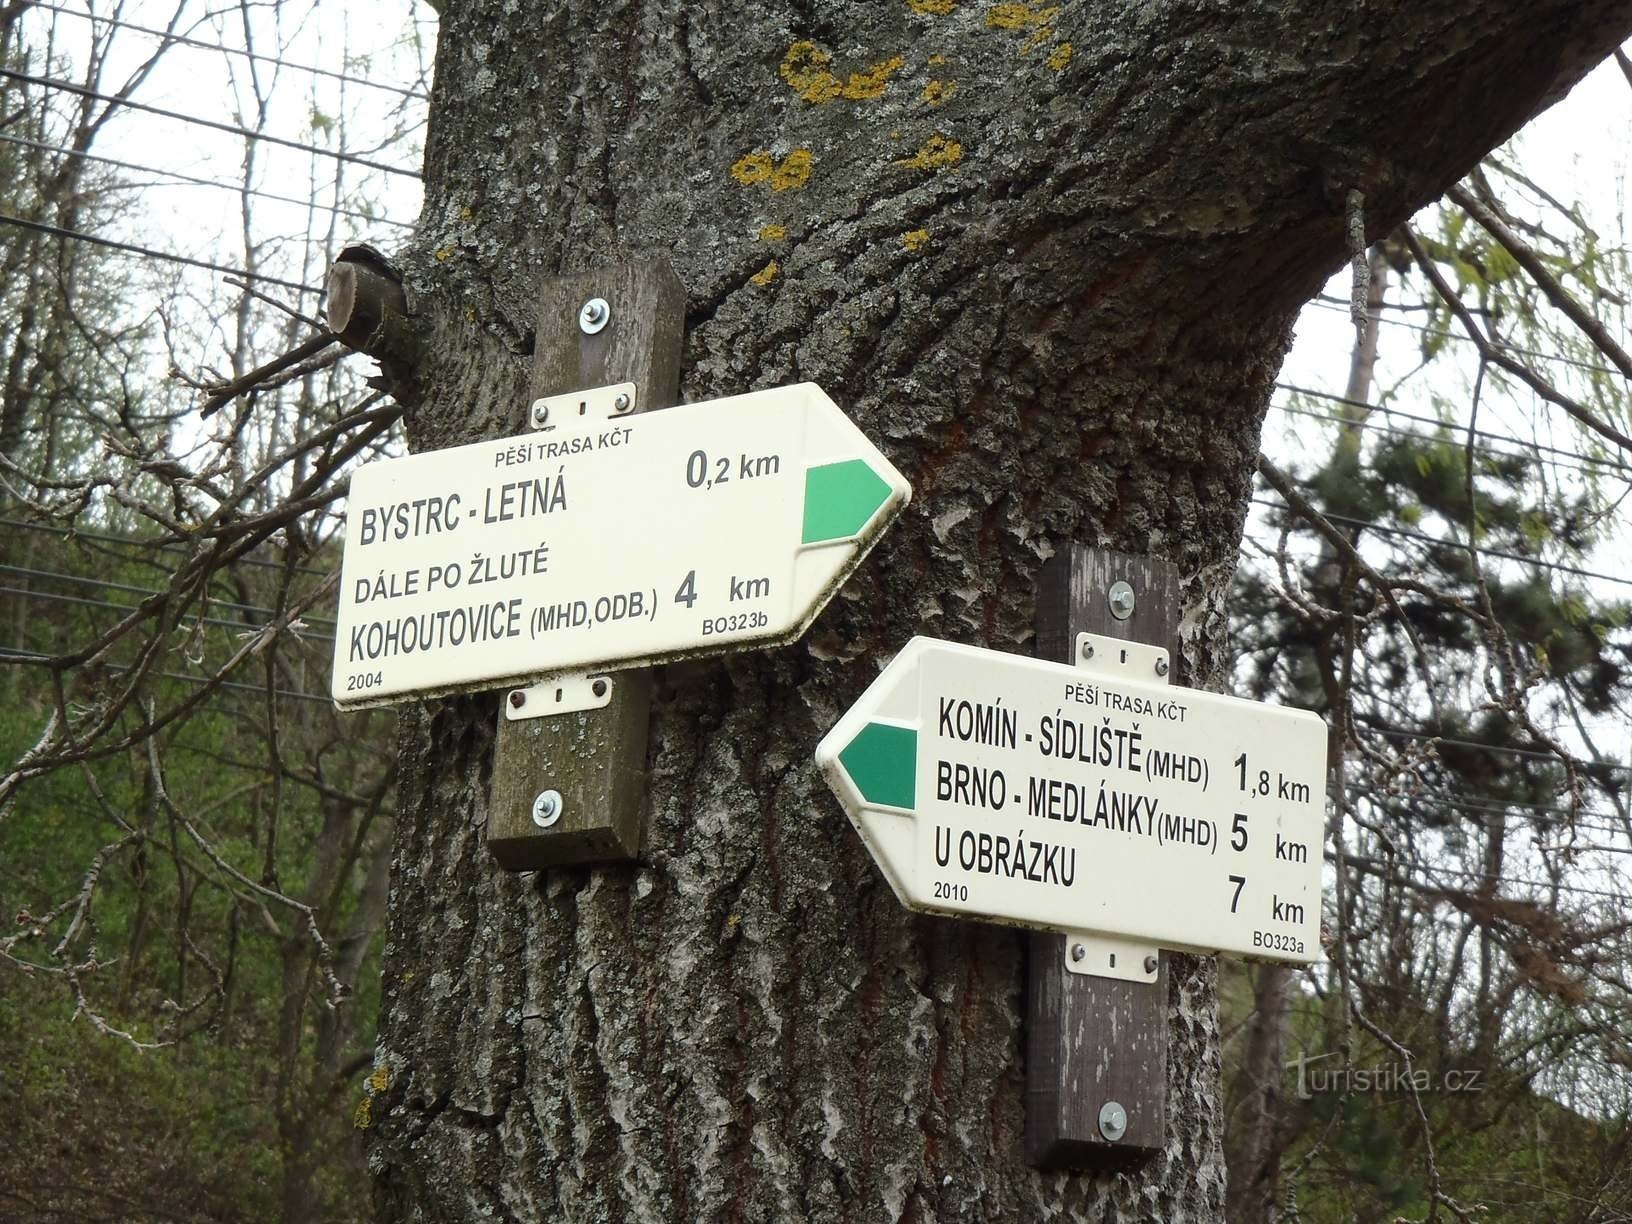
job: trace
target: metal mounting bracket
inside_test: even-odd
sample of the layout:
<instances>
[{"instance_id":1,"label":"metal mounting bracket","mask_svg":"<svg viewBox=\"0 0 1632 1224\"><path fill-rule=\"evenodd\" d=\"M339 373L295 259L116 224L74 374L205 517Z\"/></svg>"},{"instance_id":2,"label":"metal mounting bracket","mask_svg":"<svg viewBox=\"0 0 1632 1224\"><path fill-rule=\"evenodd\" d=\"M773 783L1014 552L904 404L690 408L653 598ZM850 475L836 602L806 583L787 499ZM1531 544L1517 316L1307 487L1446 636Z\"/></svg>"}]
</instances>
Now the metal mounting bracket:
<instances>
[{"instance_id":1,"label":"metal mounting bracket","mask_svg":"<svg viewBox=\"0 0 1632 1224\"><path fill-rule=\"evenodd\" d=\"M1065 966L1071 973L1144 983L1155 982L1159 965L1159 949L1152 945L1086 932L1067 931L1065 945ZM1169 653L1165 648L1124 639L1089 633L1078 633L1076 637L1075 661L1077 667L1088 672L1124 676L1133 675L1152 683L1167 684L1170 670Z\"/></svg>"},{"instance_id":2,"label":"metal mounting bracket","mask_svg":"<svg viewBox=\"0 0 1632 1224\"><path fill-rule=\"evenodd\" d=\"M549 431L561 424L611 420L633 415L637 406L637 388L632 381L537 398L532 401L528 415L529 426L536 431Z\"/></svg>"},{"instance_id":3,"label":"metal mounting bracket","mask_svg":"<svg viewBox=\"0 0 1632 1224\"><path fill-rule=\"evenodd\" d=\"M529 686L509 690L504 706L505 718L512 722L541 717L575 713L605 707L611 702L614 682L611 677L603 674L573 673L551 677Z\"/></svg>"},{"instance_id":4,"label":"metal mounting bracket","mask_svg":"<svg viewBox=\"0 0 1632 1224\"><path fill-rule=\"evenodd\" d=\"M1159 949L1153 945L1091 933L1067 931L1065 935L1065 968L1072 973L1142 983L1156 982L1159 966Z\"/></svg>"},{"instance_id":5,"label":"metal mounting bracket","mask_svg":"<svg viewBox=\"0 0 1632 1224\"><path fill-rule=\"evenodd\" d=\"M509 690L504 707L506 720L513 722L548 716L570 714L607 707L612 700L613 680L605 674L571 673L550 677L525 687ZM533 399L528 413L528 423L535 432L548 432L561 424L610 420L633 415L637 404L637 388L634 382L623 382Z\"/></svg>"},{"instance_id":6,"label":"metal mounting bracket","mask_svg":"<svg viewBox=\"0 0 1632 1224\"><path fill-rule=\"evenodd\" d=\"M1144 643L1089 633L1076 634L1075 665L1086 671L1134 677L1149 683L1168 684L1171 669L1169 651L1164 648Z\"/></svg>"}]
</instances>

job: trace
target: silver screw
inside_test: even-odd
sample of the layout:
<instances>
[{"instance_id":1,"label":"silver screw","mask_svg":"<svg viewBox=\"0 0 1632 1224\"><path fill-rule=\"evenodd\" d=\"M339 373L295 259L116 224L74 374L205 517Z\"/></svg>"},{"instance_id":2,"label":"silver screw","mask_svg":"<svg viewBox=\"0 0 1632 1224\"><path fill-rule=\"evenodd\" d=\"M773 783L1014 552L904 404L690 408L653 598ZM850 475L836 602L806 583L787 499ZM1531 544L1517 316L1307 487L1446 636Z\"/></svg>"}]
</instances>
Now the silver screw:
<instances>
[{"instance_id":1,"label":"silver screw","mask_svg":"<svg viewBox=\"0 0 1632 1224\"><path fill-rule=\"evenodd\" d=\"M1099 1113L1099 1125L1102 1135L1108 1140L1114 1142L1118 1140L1127 1132L1127 1115L1123 1106L1114 1100L1104 1103Z\"/></svg>"},{"instance_id":2,"label":"silver screw","mask_svg":"<svg viewBox=\"0 0 1632 1224\"><path fill-rule=\"evenodd\" d=\"M532 818L535 824L542 828L548 828L559 820L564 806L562 798L558 792L552 789L540 792L534 801L532 808Z\"/></svg>"},{"instance_id":3,"label":"silver screw","mask_svg":"<svg viewBox=\"0 0 1632 1224\"><path fill-rule=\"evenodd\" d=\"M1169 661L1164 657L1159 657L1155 663L1155 671L1158 676L1166 676L1169 671Z\"/></svg>"},{"instance_id":4,"label":"silver screw","mask_svg":"<svg viewBox=\"0 0 1632 1224\"><path fill-rule=\"evenodd\" d=\"M619 393L614 400L613 406L616 413L623 413L629 410L631 403L630 396L626 393Z\"/></svg>"},{"instance_id":5,"label":"silver screw","mask_svg":"<svg viewBox=\"0 0 1632 1224\"><path fill-rule=\"evenodd\" d=\"M579 313L579 326L586 335L592 335L601 331L610 319L610 307L604 299L597 297L588 300L582 306Z\"/></svg>"},{"instance_id":6,"label":"silver screw","mask_svg":"<svg viewBox=\"0 0 1632 1224\"><path fill-rule=\"evenodd\" d=\"M1136 603L1134 591L1126 581L1118 580L1111 585L1108 594L1109 606L1114 617L1119 620L1126 620L1131 616Z\"/></svg>"},{"instance_id":7,"label":"silver screw","mask_svg":"<svg viewBox=\"0 0 1632 1224\"><path fill-rule=\"evenodd\" d=\"M1158 959L1154 956L1147 956L1144 960L1144 969L1147 974L1154 974L1158 968Z\"/></svg>"},{"instance_id":8,"label":"silver screw","mask_svg":"<svg viewBox=\"0 0 1632 1224\"><path fill-rule=\"evenodd\" d=\"M1087 956L1087 948L1081 943L1075 943L1071 946L1070 953L1071 959L1075 962L1080 962Z\"/></svg>"},{"instance_id":9,"label":"silver screw","mask_svg":"<svg viewBox=\"0 0 1632 1224\"><path fill-rule=\"evenodd\" d=\"M535 426L542 426L548 421L549 411L548 403L543 400L538 400L533 403L531 411L531 417Z\"/></svg>"},{"instance_id":10,"label":"silver screw","mask_svg":"<svg viewBox=\"0 0 1632 1224\"><path fill-rule=\"evenodd\" d=\"M1084 659L1092 659L1096 653L1092 642L1083 641L1081 649L1081 654Z\"/></svg>"}]
</instances>

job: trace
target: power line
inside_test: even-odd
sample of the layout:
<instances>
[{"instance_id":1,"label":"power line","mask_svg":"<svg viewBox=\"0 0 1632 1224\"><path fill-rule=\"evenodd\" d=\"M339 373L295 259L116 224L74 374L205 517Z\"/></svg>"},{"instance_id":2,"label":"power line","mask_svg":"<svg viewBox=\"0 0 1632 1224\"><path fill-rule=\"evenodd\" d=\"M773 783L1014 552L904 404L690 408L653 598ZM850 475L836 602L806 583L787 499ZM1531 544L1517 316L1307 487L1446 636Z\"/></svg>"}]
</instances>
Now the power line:
<instances>
[{"instance_id":1,"label":"power line","mask_svg":"<svg viewBox=\"0 0 1632 1224\"><path fill-rule=\"evenodd\" d=\"M1274 385L1279 389L1443 429L1452 429L1465 434L1466 428L1429 417L1288 383L1277 381ZM1632 476L1632 466L1626 463L1475 428L1474 435L1498 442L1507 442L1530 451L1540 451L1583 462L1607 467L1623 475ZM1328 416L1324 418L1342 424L1364 428L1377 428L1368 422L1352 421L1342 417ZM1306 409L1296 409L1283 405L1271 405L1285 411L1294 411L1307 415L1317 415ZM1504 452L1518 455L1522 452Z\"/></svg>"},{"instance_id":2,"label":"power line","mask_svg":"<svg viewBox=\"0 0 1632 1224\"><path fill-rule=\"evenodd\" d=\"M0 585L0 594L9 594L26 598L129 613L139 610L134 606L111 601L91 599L84 597ZM266 624L257 624L246 621L231 621L206 615L193 615L190 619L227 629L248 632L266 628ZM333 636L312 632L294 631L297 638L307 638L331 643L335 640Z\"/></svg>"},{"instance_id":3,"label":"power line","mask_svg":"<svg viewBox=\"0 0 1632 1224\"><path fill-rule=\"evenodd\" d=\"M1541 854L1562 854L1611 853L1632 855L1632 845L1609 845L1598 842L1582 842L1575 844L1546 844L1541 841L1544 835L1557 837L1564 833L1588 833L1625 838L1627 833L1626 827L1584 821L1568 822L1527 817L1518 817L1516 823L1504 827L1503 847L1519 854L1528 848L1520 838L1523 834L1535 839L1528 844ZM1447 810L1465 813L1476 827L1493 828L1495 823L1489 817L1493 814L1446 799L1439 805ZM1408 858L1420 858L1427 854L1440 852L1431 849L1420 851L1413 847L1410 851L1395 851ZM1387 842L1391 840L1378 829L1356 822L1360 829ZM1442 853L1453 854L1458 850L1448 847ZM1432 829L1427 831L1445 833L1444 829Z\"/></svg>"},{"instance_id":4,"label":"power line","mask_svg":"<svg viewBox=\"0 0 1632 1224\"><path fill-rule=\"evenodd\" d=\"M1478 880L1514 884L1528 888L1604 898L1621 902L1627 900L1624 893L1588 888L1580 886L1501 875L1489 875L1485 873L1456 868L1405 862L1392 864L1365 856L1344 852L1324 851L1323 856L1326 861L1335 863L1340 861L1346 865L1359 865L1377 869L1379 875L1388 870L1416 871L1424 876L1429 874L1452 875ZM1446 885L1431 879L1416 879L1394 877L1396 882L1421 887L1444 889Z\"/></svg>"},{"instance_id":5,"label":"power line","mask_svg":"<svg viewBox=\"0 0 1632 1224\"><path fill-rule=\"evenodd\" d=\"M150 541L132 537L117 536L23 520L0 517L0 524L63 536L139 549L185 548L185 543L178 541ZM328 578L331 571L300 565L286 567L283 563L248 557L241 557L232 562L231 566L246 565L283 570ZM144 558L129 558L129 560L157 564Z\"/></svg>"},{"instance_id":6,"label":"power line","mask_svg":"<svg viewBox=\"0 0 1632 1224\"><path fill-rule=\"evenodd\" d=\"M99 163L137 172L161 175L183 183L235 192L246 191L253 196L402 228L411 228L411 224L369 214L339 206L323 204L313 199L303 199L254 188L245 188L240 185L189 175L178 171L123 161L70 148L7 135L0 133L1 142Z\"/></svg>"},{"instance_id":7,"label":"power line","mask_svg":"<svg viewBox=\"0 0 1632 1224\"><path fill-rule=\"evenodd\" d=\"M1513 746L1488 744L1431 732L1421 732L1382 726L1372 721L1358 721L1357 725L1370 734L1398 740L1429 741L1440 744L1477 750L1493 754L1520 757L1564 765L1556 753ZM1588 772L1632 773L1632 765L1623 765L1605 761L1577 759L1573 761L1577 769ZM1540 807L1544 805L1521 804L1513 800L1516 805ZM1561 811L1568 809L1551 809Z\"/></svg>"},{"instance_id":8,"label":"power line","mask_svg":"<svg viewBox=\"0 0 1632 1224\"><path fill-rule=\"evenodd\" d=\"M1428 434L1370 421L1357 421L1288 404L1272 402L1269 406L1277 411L1332 423L1340 426L1385 434L1392 437L1412 439L1427 443L1440 440ZM1479 447L1479 454L1524 460L1530 458L1522 452L1493 446ZM1584 473L1592 470L1582 464L1570 463L1557 459L1547 460L1553 468ZM1632 477L1632 468L1620 468L1628 477ZM1516 445L1527 445L1520 440L1515 440Z\"/></svg>"},{"instance_id":9,"label":"power line","mask_svg":"<svg viewBox=\"0 0 1632 1224\"><path fill-rule=\"evenodd\" d=\"M40 222L0 213L0 224L8 224L51 236L78 240L106 248L212 271L289 289L302 294L311 293L321 297L324 291L307 285L208 261L105 238Z\"/></svg>"},{"instance_id":10,"label":"power line","mask_svg":"<svg viewBox=\"0 0 1632 1224\"><path fill-rule=\"evenodd\" d=\"M1473 551L1483 556L1507 560L1534 567L1624 585L1632 586L1632 578L1621 577L1556 562L1551 562L1506 551L1476 545ZM1335 513L1322 511L1322 516L1332 522L1345 524L1389 535L1415 540L1440 547L1467 551L1466 544L1441 539L1419 532L1380 524ZM1296 513L1287 503L1254 497L1251 501L1256 505Z\"/></svg>"},{"instance_id":11,"label":"power line","mask_svg":"<svg viewBox=\"0 0 1632 1224\"><path fill-rule=\"evenodd\" d=\"M1589 372L1624 378L1621 371L1557 353L1549 353L1510 344L1498 338L1491 337L1488 342L1495 348L1508 353L1567 364ZM1379 315L1376 319L1377 323L1404 328L1435 337L1477 344L1473 338L1462 333L1433 328L1399 319ZM1347 304L1322 295L1308 303L1322 309L1348 314L1352 308Z\"/></svg>"},{"instance_id":12,"label":"power line","mask_svg":"<svg viewBox=\"0 0 1632 1224\"><path fill-rule=\"evenodd\" d=\"M166 593L153 588L72 574L40 570L7 564L0 564L0 572L48 580L61 581L104 589L150 596ZM207 601L226 608L271 617L281 615L275 610L235 602L206 593L202 595ZM305 619L331 625L335 623L333 619L313 615Z\"/></svg>"},{"instance_id":13,"label":"power line","mask_svg":"<svg viewBox=\"0 0 1632 1224\"><path fill-rule=\"evenodd\" d=\"M1571 809L1564 805L1503 798L1487 795L1465 795L1436 790L1424 790L1413 792L1393 792L1365 787L1352 782L1349 787L1354 793L1375 801L1444 803L1470 810L1486 811L1492 814L1515 815L1527 819L1537 819L1545 815L1568 823ZM1616 812L1581 808L1576 815L1614 820Z\"/></svg>"},{"instance_id":14,"label":"power line","mask_svg":"<svg viewBox=\"0 0 1632 1224\"><path fill-rule=\"evenodd\" d=\"M360 156L288 139L240 126L167 109L90 89L72 82L20 72L12 69L0 67L0 76L67 92L80 96L204 127L253 140L263 141L314 155L322 156L391 174L417 179L421 177L417 172Z\"/></svg>"},{"instance_id":15,"label":"power line","mask_svg":"<svg viewBox=\"0 0 1632 1224\"><path fill-rule=\"evenodd\" d=\"M1510 812L1500 806L1492 807L1473 804L1439 792L1424 792L1414 795L1378 794L1351 787L1351 793L1355 798L1379 805L1407 809L1417 804L1458 812L1477 818L1476 823L1488 828L1493 826L1495 817L1511 817L1513 822L1508 832L1551 830L1572 830L1626 836L1626 827L1584 819L1570 820L1564 817L1526 811ZM1608 812L1588 812L1584 814L1608 820L1614 815Z\"/></svg>"},{"instance_id":16,"label":"power line","mask_svg":"<svg viewBox=\"0 0 1632 1224\"><path fill-rule=\"evenodd\" d=\"M50 661L50 656L31 651L7 648L0 648L0 662L44 663ZM296 690L275 689L273 691L275 696L320 703L333 707L331 698ZM166 671L148 673L162 678L183 681L201 685L210 683L212 678ZM265 687L221 679L215 681L217 687L233 690L240 690L264 696L266 692ZM131 670L129 665L103 664L109 671L121 673Z\"/></svg>"},{"instance_id":17,"label":"power line","mask_svg":"<svg viewBox=\"0 0 1632 1224\"><path fill-rule=\"evenodd\" d=\"M1492 745L1426 732L1416 732L1403 729L1382 727L1370 722L1360 723L1370 732L1386 738L1418 740L1429 740L1454 746L1481 750L1492 753L1519 756L1562 764L1557 755L1549 752L1512 746ZM1596 761L1575 761L1577 767L1584 770L1632 773L1632 766Z\"/></svg>"},{"instance_id":18,"label":"power line","mask_svg":"<svg viewBox=\"0 0 1632 1224\"><path fill-rule=\"evenodd\" d=\"M409 88L350 75L339 71L287 60L127 21L74 10L36 0L35 8L87 20L91 22L130 30L159 38L165 42L242 57L383 91L422 101L428 100L427 94Z\"/></svg>"}]
</instances>

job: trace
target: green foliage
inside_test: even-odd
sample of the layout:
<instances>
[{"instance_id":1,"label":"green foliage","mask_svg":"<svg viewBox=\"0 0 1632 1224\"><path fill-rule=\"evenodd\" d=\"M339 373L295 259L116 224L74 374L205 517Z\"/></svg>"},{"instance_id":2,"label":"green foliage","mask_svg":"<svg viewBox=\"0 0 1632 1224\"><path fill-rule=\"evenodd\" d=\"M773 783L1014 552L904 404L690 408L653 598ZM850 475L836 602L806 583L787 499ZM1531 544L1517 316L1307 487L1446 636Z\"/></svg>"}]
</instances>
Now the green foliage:
<instances>
[{"instance_id":1,"label":"green foliage","mask_svg":"<svg viewBox=\"0 0 1632 1224\"><path fill-rule=\"evenodd\" d=\"M1465 1204L1479 1204L1475 1218L1488 1224L1531 1224L1535 1221L1573 1218L1568 1209L1585 1188L1596 1186L1631 1137L1625 1117L1594 1121L1532 1091L1521 1075L1438 1046L1431 1017L1388 1017L1398 1039L1423 1055L1411 1068L1427 1087L1416 1099L1398 1084L1399 1055L1356 1029L1350 1058L1330 1057L1304 1065L1307 1099L1298 1096L1297 1058L1313 1060L1336 1049L1326 1012L1307 1003L1293 1008L1281 1081L1282 1125L1292 1141L1282 1161L1283 1170L1302 1170L1292 1183L1301 1224L1351 1224L1355 1221L1419 1221L1427 1217L1429 1185L1418 1099L1432 1129L1442 1191ZM1225 962L1220 991L1221 1027L1235 1032L1254 1006L1247 966ZM1632 1198L1606 1198L1597 1203L1612 1219L1632 1206ZM1448 1071L1459 1089L1475 1070L1474 1091L1446 1091Z\"/></svg>"},{"instance_id":2,"label":"green foliage","mask_svg":"<svg viewBox=\"0 0 1632 1224\"><path fill-rule=\"evenodd\" d=\"M235 870L298 897L312 892L331 941L356 914L367 862L354 860L332 883L317 875L322 862L362 838L356 811L267 769L265 708L259 693L226 690L165 730L153 744L98 757L83 772L59 769L30 782L0 827L0 910L22 930L79 890L88 863L123 834L115 816L144 837L106 860L87 916L87 935L68 962L99 961L81 980L89 1006L140 1041L174 1044L143 1053L78 1017L51 950L66 928L61 920L13 953L43 968L27 978L0 960L0 1042L21 1055L0 1079L0 1109L29 1119L26 1143L0 1145L0 1187L75 1187L39 1201L71 1213L194 1212L183 1219L271 1220L280 1218L286 1124L306 1133L313 1150L312 1198L327 1221L360 1218L361 1147L349 1120L361 1072L366 1072L378 997L374 948L351 996L331 1013L300 920L287 910L256 905L199 851L155 796L152 761L160 760L165 788ZM52 654L109 626L137 597L134 592L33 576L22 594L0 601L0 620L15 637L7 647ZM336 736L327 702L283 701L279 713L280 758L286 770L347 791L376 769L366 742ZM153 558L122 546L86 541L71 549L45 534L28 567L133 587L157 585ZM42 670L13 667L0 671L0 759L17 760L30 746L55 704ZM147 697L161 709L191 695L189 647L175 647ZM137 645L116 645L100 675L81 677L66 694L76 707L123 678ZM282 661L280 688L298 670L321 677L326 654L313 642L304 654L290 644L273 648L268 662ZM212 603L202 647L208 654L238 644L230 604ZM138 729L143 703L134 703L114 727L115 736ZM239 589L232 602L254 603L272 594ZM358 1057L362 1063L341 1080L332 1065ZM0 1189L0 1219L11 1210ZM347 1027L330 1034L336 1014ZM192 643L190 626L174 636Z\"/></svg>"},{"instance_id":3,"label":"green foliage","mask_svg":"<svg viewBox=\"0 0 1632 1224\"><path fill-rule=\"evenodd\" d=\"M276 1220L279 1162L258 1076L258 1059L255 1049L197 1042L184 1053L144 1053L119 1040L94 1036L58 988L38 978L9 974L0 995L0 1043L9 1052L0 1079L0 1112L8 1119L7 1142L0 1154L0 1218L173 1219L209 1221Z\"/></svg>"}]
</instances>

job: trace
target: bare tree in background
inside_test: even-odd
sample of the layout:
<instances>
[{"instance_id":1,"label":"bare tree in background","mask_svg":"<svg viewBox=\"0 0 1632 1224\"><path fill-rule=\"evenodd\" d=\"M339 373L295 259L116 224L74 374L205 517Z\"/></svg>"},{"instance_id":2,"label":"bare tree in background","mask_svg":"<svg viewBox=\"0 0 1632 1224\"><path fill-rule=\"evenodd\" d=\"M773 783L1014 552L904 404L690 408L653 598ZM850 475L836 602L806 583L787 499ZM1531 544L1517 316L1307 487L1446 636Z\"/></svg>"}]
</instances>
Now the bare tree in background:
<instances>
[{"instance_id":1,"label":"bare tree in background","mask_svg":"<svg viewBox=\"0 0 1632 1224\"><path fill-rule=\"evenodd\" d=\"M1343 396L1295 395L1292 411L1330 423L1330 454L1296 479L1264 461L1278 543L1257 546L1266 565L1246 566L1236 599L1247 680L1256 691L1325 710L1333 728L1338 836L1330 963L1303 978L1269 966L1252 971L1232 1118L1231 1219L1268 1222L1320 1207L1368 1220L1412 1209L1435 1182L1472 1202L1500 1183L1498 1218L1628 1207L1624 1075L1632 1020L1618 879L1631 846L1626 761L1603 737L1625 725L1629 652L1624 576L1592 571L1591 551L1615 522L1627 475L1628 362L1611 335L1624 330L1625 255L1497 156L1458 189L1430 231L1408 230L1371 252L1371 300ZM1467 399L1452 406L1404 387L1379 388L1372 377L1385 310L1416 306L1422 365L1468 369ZM1352 1093L1293 1099L1290 1051L1328 1078L1382 1062L1422 1072L1437 1087L1391 1103ZM1549 1154L1507 1184L1477 1136L1537 1128L1557 1133ZM1531 444L1502 440L1502 407L1534 396L1555 423ZM1478 1077L1479 1093L1445 1094L1445 1075ZM1510 212L1491 180L1507 188L1525 219ZM1386 299L1390 278L1409 291L1402 302Z\"/></svg>"},{"instance_id":2,"label":"bare tree in background","mask_svg":"<svg viewBox=\"0 0 1632 1224\"><path fill-rule=\"evenodd\" d=\"M360 1075L372 1064L373 963L387 880L394 761L377 716L339 718L326 699L333 619L321 614L335 584L334 516L348 464L386 446L399 411L345 368L309 293L363 212L344 159L312 154L312 181L293 190L263 171L273 92L291 89L284 45L259 46L248 7L222 21L182 3L164 28L130 24L121 6L90 22L68 14L29 24L24 5L5 10L7 124L0 153L16 167L2 211L23 224L3 225L6 383L0 405L0 586L5 587L5 760L0 786L0 896L16 925L0 935L0 967L66 990L78 1015L109 1037L185 1059L207 1042L226 1049L264 1040L271 1052L268 1115L275 1123L281 1218L304 1221L333 1210L337 1140L348 1133ZM144 249L109 252L96 246L135 190L170 184L139 181L122 145L102 154L97 139L176 46L199 50L237 41L250 53L219 54L236 81L243 158L238 186L224 185L239 219L238 273L209 287ZM0 1209L91 1210L123 1187L115 1160L71 1186L26 1171L21 1148L15 1188L0 1174ZM321 115L314 86L311 139L346 154L346 106ZM107 79L115 38L152 50L132 76ZM282 235L261 217L266 200L306 200L299 225ZM89 31L89 56L69 59L65 48ZM81 795L64 823L58 796Z\"/></svg>"}]
</instances>

